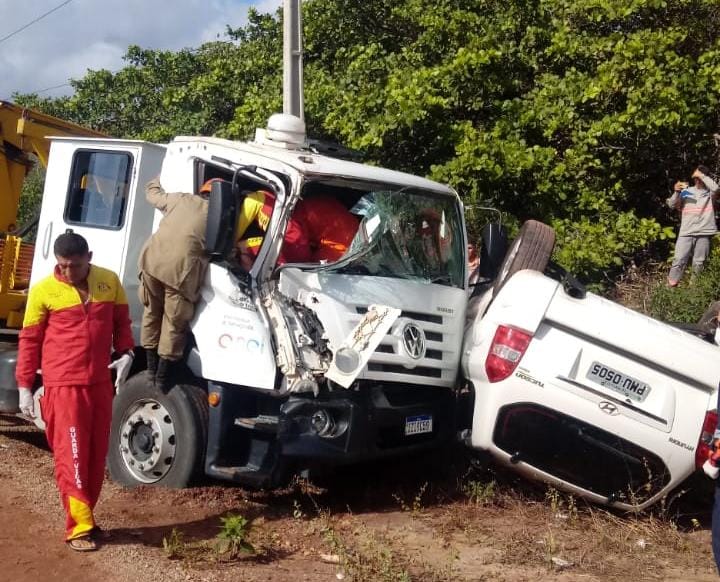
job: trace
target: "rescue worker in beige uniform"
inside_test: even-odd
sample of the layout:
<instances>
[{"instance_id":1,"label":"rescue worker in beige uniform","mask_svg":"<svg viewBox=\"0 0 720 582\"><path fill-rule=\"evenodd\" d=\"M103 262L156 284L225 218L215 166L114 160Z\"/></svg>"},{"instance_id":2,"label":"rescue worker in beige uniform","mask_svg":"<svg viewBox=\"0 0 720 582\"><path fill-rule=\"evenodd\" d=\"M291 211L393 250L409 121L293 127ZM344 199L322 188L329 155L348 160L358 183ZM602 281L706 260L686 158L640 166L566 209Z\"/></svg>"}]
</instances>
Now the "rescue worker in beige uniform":
<instances>
[{"instance_id":1,"label":"rescue worker in beige uniform","mask_svg":"<svg viewBox=\"0 0 720 582\"><path fill-rule=\"evenodd\" d=\"M187 327L193 315L208 261L205 252L205 236L207 220L208 200L212 182L220 179L216 178L204 183L198 195L187 193L166 193L157 178L146 184L146 197L149 203L162 212L163 217L156 232L151 236L140 253L138 265L140 273L139 297L144 307L141 331L141 343L146 352L148 372L156 385L163 389L168 388L174 364L183 357Z\"/></svg>"}]
</instances>

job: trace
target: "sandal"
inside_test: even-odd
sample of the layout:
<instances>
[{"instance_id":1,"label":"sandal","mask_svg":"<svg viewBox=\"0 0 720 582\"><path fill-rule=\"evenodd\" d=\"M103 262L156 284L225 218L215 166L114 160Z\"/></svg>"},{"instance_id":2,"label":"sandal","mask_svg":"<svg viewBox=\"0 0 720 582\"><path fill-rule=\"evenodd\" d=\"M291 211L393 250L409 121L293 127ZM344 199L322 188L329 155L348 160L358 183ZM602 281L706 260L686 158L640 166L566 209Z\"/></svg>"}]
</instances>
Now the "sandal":
<instances>
[{"instance_id":1,"label":"sandal","mask_svg":"<svg viewBox=\"0 0 720 582\"><path fill-rule=\"evenodd\" d=\"M74 550L80 552L94 551L98 549L97 543L88 536L84 536L80 537L71 539L66 542L69 547Z\"/></svg>"}]
</instances>

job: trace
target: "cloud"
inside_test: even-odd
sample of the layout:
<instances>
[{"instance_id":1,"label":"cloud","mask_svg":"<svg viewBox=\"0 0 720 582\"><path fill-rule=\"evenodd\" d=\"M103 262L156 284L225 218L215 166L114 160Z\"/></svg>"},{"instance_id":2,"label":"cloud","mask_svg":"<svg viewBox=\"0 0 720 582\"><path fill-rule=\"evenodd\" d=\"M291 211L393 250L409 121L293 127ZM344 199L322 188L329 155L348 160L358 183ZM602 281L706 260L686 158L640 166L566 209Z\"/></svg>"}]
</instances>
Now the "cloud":
<instances>
[{"instance_id":1,"label":"cloud","mask_svg":"<svg viewBox=\"0 0 720 582\"><path fill-rule=\"evenodd\" d=\"M72 78L82 78L88 70L106 69L117 70L123 66L122 57L130 44L137 44L144 48L176 50L186 47L194 47L223 35L227 25L236 28L246 23L248 8L253 5L261 12L275 12L282 0L73 0L66 5L0 44L0 99L9 100L12 93L42 92L45 97L71 93L68 81ZM18 2L14 0L0 0L0 39L60 4L60 0L36 0L32 2Z\"/></svg>"}]
</instances>

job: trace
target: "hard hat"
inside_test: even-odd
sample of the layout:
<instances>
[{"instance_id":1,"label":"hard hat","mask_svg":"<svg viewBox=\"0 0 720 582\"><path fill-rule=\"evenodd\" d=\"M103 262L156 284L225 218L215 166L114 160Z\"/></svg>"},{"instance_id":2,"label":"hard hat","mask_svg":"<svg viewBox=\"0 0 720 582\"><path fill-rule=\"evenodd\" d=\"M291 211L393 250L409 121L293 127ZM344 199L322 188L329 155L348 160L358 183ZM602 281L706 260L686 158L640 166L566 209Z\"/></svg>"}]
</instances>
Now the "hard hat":
<instances>
[{"instance_id":1,"label":"hard hat","mask_svg":"<svg viewBox=\"0 0 720 582\"><path fill-rule=\"evenodd\" d=\"M217 182L219 182L224 181L220 178L212 178L208 180L200 187L199 193L211 193L212 183Z\"/></svg>"}]
</instances>

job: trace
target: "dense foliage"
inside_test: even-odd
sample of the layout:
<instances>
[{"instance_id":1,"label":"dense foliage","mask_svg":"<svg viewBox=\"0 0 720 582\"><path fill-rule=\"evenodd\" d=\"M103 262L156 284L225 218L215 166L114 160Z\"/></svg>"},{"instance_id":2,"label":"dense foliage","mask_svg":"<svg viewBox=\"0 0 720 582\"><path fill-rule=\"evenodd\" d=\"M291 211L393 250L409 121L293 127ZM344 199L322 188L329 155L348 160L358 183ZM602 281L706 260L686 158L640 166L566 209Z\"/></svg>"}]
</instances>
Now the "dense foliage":
<instances>
[{"instance_id":1,"label":"dense foliage","mask_svg":"<svg viewBox=\"0 0 720 582\"><path fill-rule=\"evenodd\" d=\"M663 201L674 178L688 175L699 162L716 165L720 72L720 0L304 0L306 118L311 136L331 139L365 152L366 160L440 179L456 187L468 204L495 205L516 222L533 217L552 224L558 234L557 262L594 282L647 249L667 254L675 223ZM128 48L127 66L118 72L92 71L73 83L75 94L69 98L42 99L30 94L16 100L117 136L164 141L177 134L214 134L235 139L251 137L253 129L281 107L281 25L279 15L263 15L251 10L248 25L228 32L228 39L177 52Z\"/></svg>"},{"instance_id":2,"label":"dense foliage","mask_svg":"<svg viewBox=\"0 0 720 582\"><path fill-rule=\"evenodd\" d=\"M697 323L711 304L719 299L720 267L720 249L716 246L711 253L704 270L701 274L695 277L691 276L691 270L690 266L683 281L677 288L670 288L666 286L663 279L650 294L649 314L658 319L672 322Z\"/></svg>"}]
</instances>

